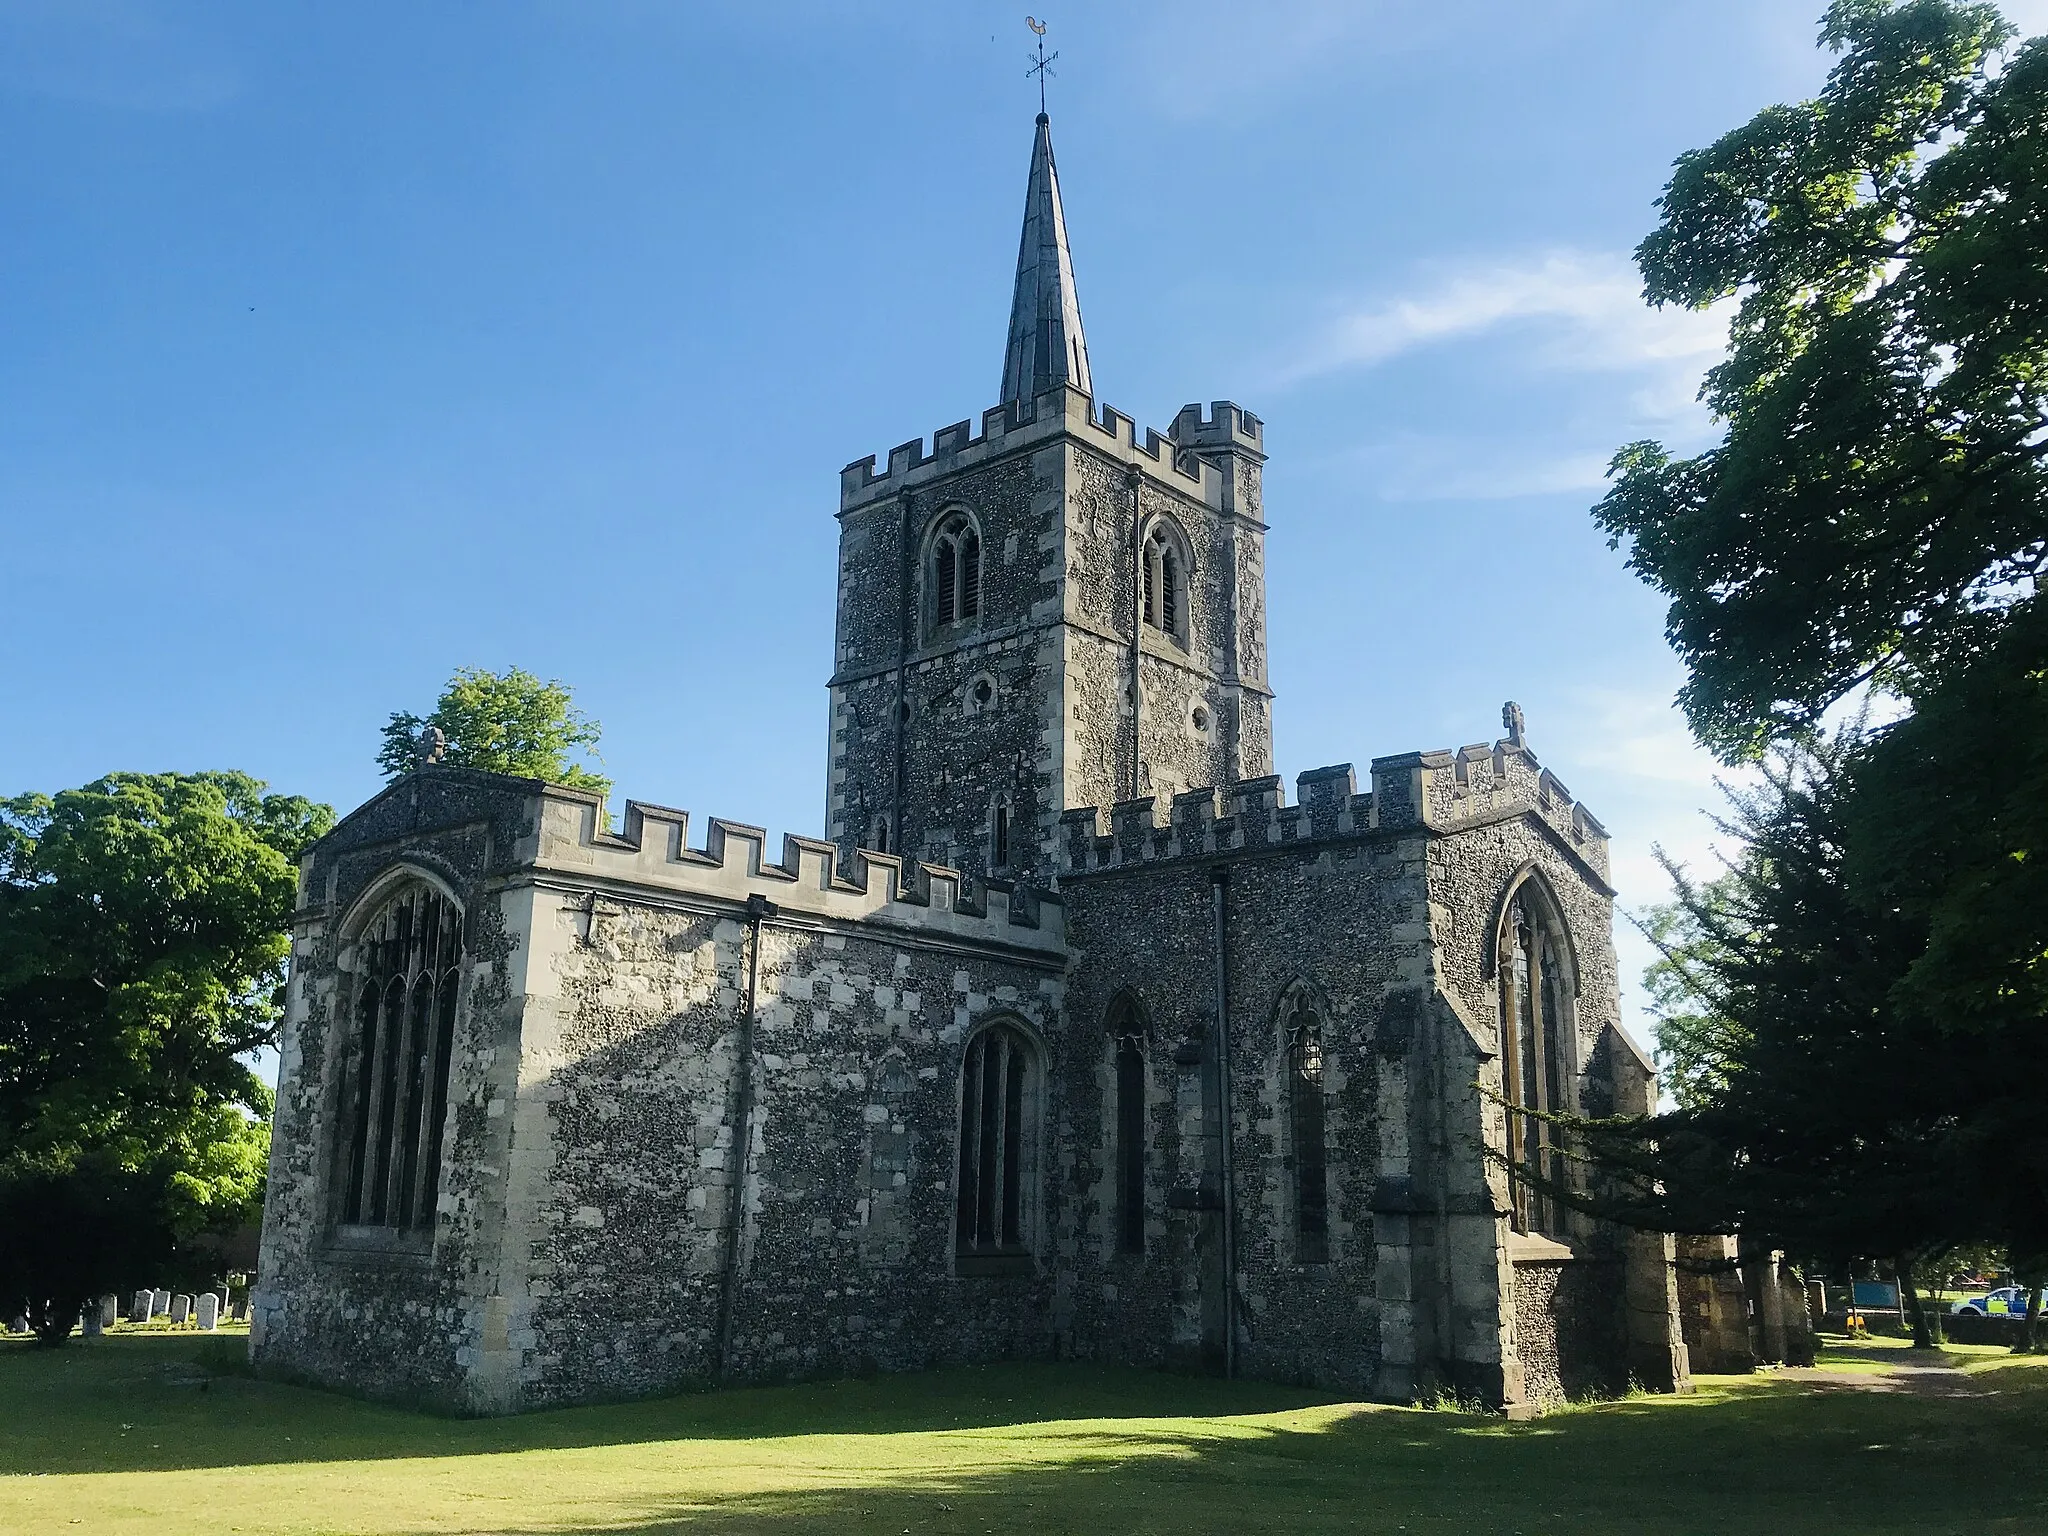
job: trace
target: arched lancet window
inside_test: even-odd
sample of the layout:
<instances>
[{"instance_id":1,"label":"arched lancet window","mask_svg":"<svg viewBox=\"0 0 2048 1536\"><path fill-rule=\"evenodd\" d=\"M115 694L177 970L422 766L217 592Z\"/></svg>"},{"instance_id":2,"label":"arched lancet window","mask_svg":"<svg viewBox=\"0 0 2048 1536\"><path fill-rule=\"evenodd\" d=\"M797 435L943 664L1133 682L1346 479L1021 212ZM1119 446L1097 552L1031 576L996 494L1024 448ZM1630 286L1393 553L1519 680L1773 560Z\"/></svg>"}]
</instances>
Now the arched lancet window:
<instances>
[{"instance_id":1,"label":"arched lancet window","mask_svg":"<svg viewBox=\"0 0 2048 1536\"><path fill-rule=\"evenodd\" d=\"M1179 540L1164 521L1154 523L1146 540L1143 561L1143 607L1146 624L1180 643L1186 642L1187 594L1187 558Z\"/></svg>"},{"instance_id":2,"label":"arched lancet window","mask_svg":"<svg viewBox=\"0 0 2048 1536\"><path fill-rule=\"evenodd\" d=\"M462 916L455 904L425 882L410 883L386 901L358 936L352 1068L343 1112L348 1162L339 1220L346 1224L406 1229L431 1227L435 1213L462 952Z\"/></svg>"},{"instance_id":3,"label":"arched lancet window","mask_svg":"<svg viewBox=\"0 0 2048 1536\"><path fill-rule=\"evenodd\" d=\"M1111 1008L1108 1031L1114 1050L1115 1083L1114 1156L1114 1196L1116 1204L1116 1247L1119 1252L1137 1254L1145 1249L1146 1114L1147 1080L1143 1020L1136 1007L1126 997Z\"/></svg>"},{"instance_id":4,"label":"arched lancet window","mask_svg":"<svg viewBox=\"0 0 2048 1536\"><path fill-rule=\"evenodd\" d=\"M878 814L873 822L868 845L873 851L885 854L891 852L890 823L888 814Z\"/></svg>"},{"instance_id":5,"label":"arched lancet window","mask_svg":"<svg viewBox=\"0 0 2048 1536\"><path fill-rule=\"evenodd\" d=\"M1507 906L1499 939L1498 964L1501 989L1503 1089L1509 1104L1507 1131L1512 1202L1517 1231L1551 1233L1561 1228L1560 1204L1544 1188L1559 1183L1563 1169L1550 1127L1540 1116L1515 1112L1516 1107L1545 1112L1569 1111L1565 1046L1570 980L1559 923L1552 907L1532 881L1523 883Z\"/></svg>"},{"instance_id":6,"label":"arched lancet window","mask_svg":"<svg viewBox=\"0 0 2048 1536\"><path fill-rule=\"evenodd\" d=\"M939 627L979 617L981 609L981 543L978 531L965 513L955 513L943 521L932 544L931 571L934 622Z\"/></svg>"},{"instance_id":7,"label":"arched lancet window","mask_svg":"<svg viewBox=\"0 0 2048 1536\"><path fill-rule=\"evenodd\" d=\"M1295 1254L1298 1263L1322 1263L1328 1260L1328 1216L1326 1154L1326 1119L1322 1025L1310 997L1300 992L1286 1005L1283 1022L1286 1033L1287 1081L1291 1161L1293 1178Z\"/></svg>"},{"instance_id":8,"label":"arched lancet window","mask_svg":"<svg viewBox=\"0 0 2048 1536\"><path fill-rule=\"evenodd\" d=\"M1029 1208L1036 1157L1037 1057L1031 1042L1014 1026L998 1024L978 1032L969 1043L963 1067L956 1223L958 1267L962 1274L1010 1273L1029 1269Z\"/></svg>"}]
</instances>

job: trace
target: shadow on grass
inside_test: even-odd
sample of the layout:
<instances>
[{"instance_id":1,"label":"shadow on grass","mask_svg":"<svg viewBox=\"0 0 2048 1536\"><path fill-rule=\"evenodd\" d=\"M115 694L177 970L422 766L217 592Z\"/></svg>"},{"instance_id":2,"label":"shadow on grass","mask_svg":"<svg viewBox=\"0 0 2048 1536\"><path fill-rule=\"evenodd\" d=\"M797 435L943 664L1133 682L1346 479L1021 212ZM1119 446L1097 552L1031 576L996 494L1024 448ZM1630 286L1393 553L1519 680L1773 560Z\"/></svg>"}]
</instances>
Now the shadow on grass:
<instances>
[{"instance_id":1,"label":"shadow on grass","mask_svg":"<svg viewBox=\"0 0 2048 1536\"><path fill-rule=\"evenodd\" d=\"M1312 1429L1244 1422L1105 1435L1079 1425L1038 1432L1065 1458L1056 1465L997 1466L993 1455L964 1466L897 1468L876 1479L743 1495L641 1498L624 1518L493 1522L492 1531L643 1536L710 1529L745 1536L801 1531L952 1532L1434 1532L1449 1536L1572 1531L1577 1536L1716 1533L1753 1526L1781 1536L1909 1531L1920 1535L2040 1532L2048 1515L2048 1478L2038 1453L2048 1393L1985 1408L1878 1396L1841 1401L1768 1384L1694 1399L1601 1404L1522 1424L1399 1410L1339 1412Z\"/></svg>"},{"instance_id":2,"label":"shadow on grass","mask_svg":"<svg viewBox=\"0 0 2048 1536\"><path fill-rule=\"evenodd\" d=\"M688 1394L487 1419L454 1419L254 1377L244 1367L242 1340L131 1333L44 1350L0 1345L0 1473L103 1473L107 1472L467 1455L693 1440L719 1441L811 1435L877 1435L1029 1425L1069 1419L1135 1420L1271 1413L1342 1400L1332 1394L1263 1384L1084 1365L1017 1364Z\"/></svg>"}]
</instances>

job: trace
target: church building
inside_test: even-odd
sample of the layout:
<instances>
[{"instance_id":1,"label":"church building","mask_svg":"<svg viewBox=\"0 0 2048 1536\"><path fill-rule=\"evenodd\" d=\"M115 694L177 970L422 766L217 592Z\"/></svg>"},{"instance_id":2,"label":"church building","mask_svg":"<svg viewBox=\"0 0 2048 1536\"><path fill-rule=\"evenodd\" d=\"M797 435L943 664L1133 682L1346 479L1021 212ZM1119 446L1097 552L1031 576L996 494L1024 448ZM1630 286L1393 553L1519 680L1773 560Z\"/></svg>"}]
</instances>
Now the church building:
<instances>
[{"instance_id":1,"label":"church building","mask_svg":"<svg viewBox=\"0 0 2048 1536\"><path fill-rule=\"evenodd\" d=\"M1512 704L1498 741L1311 770L1288 789L1273 772L1260 419L1232 402L1185 406L1161 434L1096 400L1047 118L1038 117L1000 396L994 408L843 470L825 835L812 839L628 800L620 832L594 793L423 761L308 850L302 868L251 1350L261 1371L464 1412L501 1412L730 1383L1013 1359L1093 1359L1318 1385L1394 1403L1445 1392L1524 1410L1588 1392L1686 1387L1670 1239L1607 1228L1546 1193L1583 1175L1557 1155L1541 1112L1641 1112L1655 1102L1651 1067L1620 1029L1606 832L1532 753Z\"/></svg>"}]
</instances>

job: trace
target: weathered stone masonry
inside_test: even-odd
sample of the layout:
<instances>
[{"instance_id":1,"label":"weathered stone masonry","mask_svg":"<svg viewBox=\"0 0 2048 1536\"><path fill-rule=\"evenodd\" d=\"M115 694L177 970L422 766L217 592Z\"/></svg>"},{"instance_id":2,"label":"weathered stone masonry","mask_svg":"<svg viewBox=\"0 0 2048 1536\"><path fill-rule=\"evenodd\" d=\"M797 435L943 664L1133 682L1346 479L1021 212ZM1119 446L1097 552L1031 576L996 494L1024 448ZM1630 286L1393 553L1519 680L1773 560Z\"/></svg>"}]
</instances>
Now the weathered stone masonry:
<instances>
[{"instance_id":1,"label":"weathered stone masonry","mask_svg":"<svg viewBox=\"0 0 2048 1536\"><path fill-rule=\"evenodd\" d=\"M1669 1239L1619 1234L1533 1197L1524 1173L1548 1156L1528 1109L1640 1111L1655 1101L1649 1067L1619 1028L1606 834L1525 745L1516 709L1500 742L1304 774L1289 805L1273 764L1264 614L1263 423L1230 402L1184 408L1162 436L1094 400L1046 122L1040 118L1000 406L844 473L825 839L783 838L713 819L695 847L685 813L628 801L620 833L589 793L443 766L422 766L349 816L303 860L251 1353L260 1369L460 1411L498 1412L714 1384L1005 1358L1079 1356L1318 1383L1392 1401L1446 1389L1516 1408L1593 1390L1686 1385Z\"/></svg>"}]
</instances>

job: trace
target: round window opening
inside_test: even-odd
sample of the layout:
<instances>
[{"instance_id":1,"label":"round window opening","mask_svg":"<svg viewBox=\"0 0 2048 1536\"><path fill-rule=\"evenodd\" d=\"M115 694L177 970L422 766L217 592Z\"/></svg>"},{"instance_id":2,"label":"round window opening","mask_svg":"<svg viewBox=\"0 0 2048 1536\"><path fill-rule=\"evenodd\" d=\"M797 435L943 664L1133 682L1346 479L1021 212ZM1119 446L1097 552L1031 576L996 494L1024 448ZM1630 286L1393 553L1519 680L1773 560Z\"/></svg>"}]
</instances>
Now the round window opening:
<instances>
[{"instance_id":1,"label":"round window opening","mask_svg":"<svg viewBox=\"0 0 2048 1536\"><path fill-rule=\"evenodd\" d=\"M985 706L990 703L993 697L993 688L989 680L983 679L975 683L972 691L974 700L978 705Z\"/></svg>"},{"instance_id":2,"label":"round window opening","mask_svg":"<svg viewBox=\"0 0 2048 1536\"><path fill-rule=\"evenodd\" d=\"M911 704L907 699L898 704L898 716L899 720L906 723L911 720L913 711Z\"/></svg>"},{"instance_id":3,"label":"round window opening","mask_svg":"<svg viewBox=\"0 0 2048 1536\"><path fill-rule=\"evenodd\" d=\"M1191 721L1194 729L1200 732L1206 732L1210 725L1210 715L1206 707L1198 704L1193 707L1191 714Z\"/></svg>"}]
</instances>

